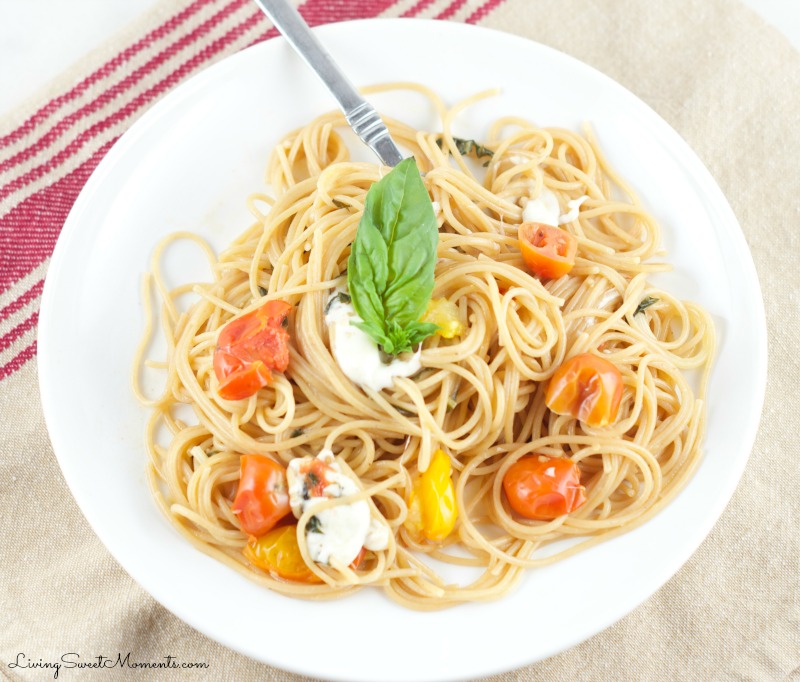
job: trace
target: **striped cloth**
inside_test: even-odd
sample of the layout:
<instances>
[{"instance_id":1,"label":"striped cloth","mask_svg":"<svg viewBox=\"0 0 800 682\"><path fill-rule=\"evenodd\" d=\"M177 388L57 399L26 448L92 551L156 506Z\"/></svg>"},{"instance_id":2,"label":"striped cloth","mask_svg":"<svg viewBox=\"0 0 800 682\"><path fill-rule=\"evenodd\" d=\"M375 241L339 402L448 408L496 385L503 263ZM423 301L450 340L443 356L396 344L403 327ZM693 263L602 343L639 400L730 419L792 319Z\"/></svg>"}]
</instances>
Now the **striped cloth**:
<instances>
[{"instance_id":1,"label":"striped cloth","mask_svg":"<svg viewBox=\"0 0 800 682\"><path fill-rule=\"evenodd\" d=\"M741 223L761 278L770 342L770 369L762 424L750 461L733 499L702 546L655 595L606 631L541 663L491 677L492 682L543 680L557 682L712 680L800 681L800 468L798 464L800 353L800 236L797 193L800 182L800 53L736 0L418 0L306 0L299 7L310 24L372 16L413 16L483 24L547 44L589 63L623 84L654 108L688 141L718 181ZM93 533L71 497L48 440L38 396L35 335L43 279L60 228L86 180L116 139L157 99L205 66L276 32L248 0L160 0L152 11L59 78L47 92L0 121L0 636L0 679L53 680L53 671L11 667L20 654L35 660L56 661L67 652L80 652L83 658L129 652L135 661L158 661L168 654L182 661L208 661L208 670L160 671L157 678L143 671L63 670L58 680L272 680L298 682L303 678L256 662L204 637L161 607L122 570ZM516 623L480 623L469 646L480 645L480 627L523 627L526 618L547 618L527 604ZM436 642L421 642L410 632L397 654L412 657L420 647L436 648Z\"/></svg>"},{"instance_id":2,"label":"striped cloth","mask_svg":"<svg viewBox=\"0 0 800 682\"><path fill-rule=\"evenodd\" d=\"M35 356L39 302L49 259L64 221L85 182L115 141L154 103L181 82L216 61L253 44L273 37L278 33L251 0L198 0L166 3L172 9L164 21L119 49L118 53L26 115L23 121L6 131L0 128L0 380L10 376ZM487 16L505 0L308 0L298 5L301 13L310 25L368 17L419 17L477 23Z\"/></svg>"}]
</instances>

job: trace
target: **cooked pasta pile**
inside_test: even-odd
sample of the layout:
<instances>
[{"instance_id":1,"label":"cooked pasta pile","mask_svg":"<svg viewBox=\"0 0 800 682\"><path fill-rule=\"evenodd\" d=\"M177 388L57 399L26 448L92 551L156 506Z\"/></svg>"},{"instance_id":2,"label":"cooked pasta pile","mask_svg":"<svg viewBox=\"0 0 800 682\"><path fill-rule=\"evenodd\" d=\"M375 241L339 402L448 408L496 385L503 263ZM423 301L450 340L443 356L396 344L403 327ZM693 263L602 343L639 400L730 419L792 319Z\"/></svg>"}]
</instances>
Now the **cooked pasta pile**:
<instances>
[{"instance_id":1,"label":"cooked pasta pile","mask_svg":"<svg viewBox=\"0 0 800 682\"><path fill-rule=\"evenodd\" d=\"M452 121L475 97L449 109L428 89L407 84L400 86L426 95L441 116L440 130L419 132L398 121L387 120L392 136L416 160L435 208L439 234L433 296L453 303L465 325L459 337L430 336L422 343L419 372L379 391L355 384L342 370L331 351L325 311L332 294L346 286L348 259L370 187L390 170L375 164L353 162L339 131L346 125L340 113L326 114L286 136L271 153L265 178L271 194L255 194L247 201L256 221L216 258L203 243L213 270L213 281L168 291L159 273L160 256L173 239L198 239L183 232L166 239L156 250L145 299L150 300L153 283L163 302L150 315L134 371L136 394L152 411L147 434L151 488L166 517L196 546L276 592L304 598L335 598L367 585L379 587L394 601L414 609L436 609L467 601L493 599L507 593L527 569L555 562L643 523L672 500L699 465L704 431L703 399L714 347L714 329L706 311L651 286L648 274L669 268L659 259L659 227L632 190L608 165L592 136L509 118L495 121L479 144L466 145L452 135ZM243 454L265 454L286 466L296 457L313 457L327 448L359 484L358 494L324 503L329 507L367 499L372 516L390 530L387 549L367 552L359 568L311 561L306 540L310 513L300 519L296 540L316 582L285 580L253 565L242 552L249 539L232 508ZM212 359L221 327L243 313L277 298L291 304L289 365L253 396L240 401L219 397ZM617 417L609 426L593 427L572 416L553 413L544 402L548 382L565 359L588 352L610 361L621 373L623 388ZM525 519L510 509L502 479L518 459L531 454L570 459L577 464L587 500L578 509L550 520ZM549 190L558 199L564 229L578 240L574 268L554 280L535 277L524 264L517 238L525 207ZM408 530L407 515L413 483L440 449L449 456L458 517L454 531L435 543ZM138 387L146 350L157 327L167 339L164 392L153 400ZM479 577L466 584L452 584L427 565L426 558L483 569ZM182 405L191 405L197 424L180 420ZM177 301L191 289L198 296L183 310Z\"/></svg>"}]
</instances>

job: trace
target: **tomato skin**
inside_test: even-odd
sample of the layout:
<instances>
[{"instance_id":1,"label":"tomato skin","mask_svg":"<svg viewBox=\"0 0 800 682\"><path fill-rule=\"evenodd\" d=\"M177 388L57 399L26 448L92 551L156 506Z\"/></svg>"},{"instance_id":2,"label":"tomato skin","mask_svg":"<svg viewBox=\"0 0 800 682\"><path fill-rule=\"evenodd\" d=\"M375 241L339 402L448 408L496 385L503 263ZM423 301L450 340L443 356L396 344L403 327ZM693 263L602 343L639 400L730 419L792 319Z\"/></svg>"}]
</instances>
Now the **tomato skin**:
<instances>
[{"instance_id":1,"label":"tomato skin","mask_svg":"<svg viewBox=\"0 0 800 682\"><path fill-rule=\"evenodd\" d=\"M568 459L534 454L522 457L509 467L504 476L502 485L511 508L522 517L534 520L551 520L574 511L586 502L585 488L580 483L580 472L576 463Z\"/></svg>"},{"instance_id":2,"label":"tomato skin","mask_svg":"<svg viewBox=\"0 0 800 682\"><path fill-rule=\"evenodd\" d=\"M292 308L286 301L273 300L254 310L227 323L219 333L213 361L214 372L219 382L218 393L222 398L229 400L241 400L254 394L261 388L269 384L272 378L271 370L285 371L289 363L289 347L288 316Z\"/></svg>"},{"instance_id":3,"label":"tomato skin","mask_svg":"<svg viewBox=\"0 0 800 682\"><path fill-rule=\"evenodd\" d=\"M557 227L542 223L530 222L521 224L518 231L519 245L523 258L528 268L536 275L541 278L558 278L566 274L573 268L578 245L577 240L573 235Z\"/></svg>"},{"instance_id":4,"label":"tomato skin","mask_svg":"<svg viewBox=\"0 0 800 682\"><path fill-rule=\"evenodd\" d=\"M240 459L240 481L232 507L234 512L238 517L243 531L254 536L264 535L275 527L278 522L290 512L289 494L285 468L269 457L261 455L243 455Z\"/></svg>"},{"instance_id":5,"label":"tomato skin","mask_svg":"<svg viewBox=\"0 0 800 682\"><path fill-rule=\"evenodd\" d=\"M551 379L546 392L545 401L549 409L558 414L573 416L590 426L597 427L606 426L615 421L622 396L623 388L622 375L618 368L609 361L589 353L583 353L566 360L556 371Z\"/></svg>"},{"instance_id":6,"label":"tomato skin","mask_svg":"<svg viewBox=\"0 0 800 682\"><path fill-rule=\"evenodd\" d=\"M362 547L359 553L350 565L351 569L355 570L359 569L361 565L365 559L366 555L366 548Z\"/></svg>"},{"instance_id":7,"label":"tomato skin","mask_svg":"<svg viewBox=\"0 0 800 682\"><path fill-rule=\"evenodd\" d=\"M303 559L297 539L297 525L284 525L273 529L259 538L251 537L243 551L244 556L251 564L272 575L292 582L315 583L323 582L311 570Z\"/></svg>"}]
</instances>

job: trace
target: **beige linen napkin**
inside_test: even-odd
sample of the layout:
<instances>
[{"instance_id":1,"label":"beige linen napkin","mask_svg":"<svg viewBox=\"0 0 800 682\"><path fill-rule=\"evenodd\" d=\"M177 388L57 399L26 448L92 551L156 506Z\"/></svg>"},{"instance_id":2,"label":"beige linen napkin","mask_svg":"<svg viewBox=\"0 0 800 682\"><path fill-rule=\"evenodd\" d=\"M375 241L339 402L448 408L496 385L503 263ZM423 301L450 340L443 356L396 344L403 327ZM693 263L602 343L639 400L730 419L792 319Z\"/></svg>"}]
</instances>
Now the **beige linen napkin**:
<instances>
[{"instance_id":1,"label":"beige linen napkin","mask_svg":"<svg viewBox=\"0 0 800 682\"><path fill-rule=\"evenodd\" d=\"M800 410L797 403L800 384L800 247L800 169L800 56L780 34L734 0L506 0L478 22L548 44L585 61L622 83L654 108L690 143L722 187L742 226L758 268L768 317L770 356L767 395L760 431L748 466L733 499L706 541L683 568L651 599L603 633L549 660L491 678L495 680L800 680ZM168 654L182 661L208 661L207 670L150 673L139 671L63 671L58 679L103 680L118 679L297 680L301 677L255 662L205 638L162 608L117 565L85 522L63 480L48 439L39 404L36 365L31 361L0 384L0 676L16 680L52 679L53 671L7 667L22 653L35 660L56 661L64 652L83 652L83 657L130 651L137 661L158 661ZM142 35L188 1L165 0L125 35ZM85 70L120 47L110 44L77 68ZM11 129L14 119L0 120L0 132Z\"/></svg>"}]
</instances>

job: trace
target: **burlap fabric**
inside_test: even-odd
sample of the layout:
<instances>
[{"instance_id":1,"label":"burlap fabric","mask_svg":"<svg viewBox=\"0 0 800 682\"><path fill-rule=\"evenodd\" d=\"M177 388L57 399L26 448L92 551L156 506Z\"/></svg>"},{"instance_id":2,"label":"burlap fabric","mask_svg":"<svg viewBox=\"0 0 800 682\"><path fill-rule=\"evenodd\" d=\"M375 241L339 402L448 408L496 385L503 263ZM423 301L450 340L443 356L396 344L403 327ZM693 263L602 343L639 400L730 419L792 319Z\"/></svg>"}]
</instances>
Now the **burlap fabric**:
<instances>
[{"instance_id":1,"label":"burlap fabric","mask_svg":"<svg viewBox=\"0 0 800 682\"><path fill-rule=\"evenodd\" d=\"M800 384L800 247L800 170L800 55L786 39L735 0L677 0L667 3L638 0L508 0L497 3L433 3L419 16L434 16L444 6L448 19L473 21L551 45L596 67L629 88L662 115L696 150L731 202L754 256L765 300L770 342L769 379L761 426L750 461L735 495L709 537L679 572L648 601L605 632L548 660L491 678L495 680L800 680L800 412L797 395ZM59 679L119 679L300 680L298 676L257 663L205 638L161 607L116 564L85 522L62 478L45 430L39 401L34 346L23 340L34 332L34 321L0 329L0 363L5 370L0 389L0 675L15 680L53 679L53 671L9 666L22 653L31 660L57 661L64 652L81 652L82 657L130 651L136 660L157 661L169 654L183 661L208 661L208 669L189 671L62 670ZM133 112L75 151L74 168L47 167L28 184L13 184L32 169L24 163L0 176L14 191L0 195L0 219L37 192L90 163L151 102L185 76L257 38L269 25L252 23L213 53L206 53ZM8 135L28 120L24 135L37 135L36 111L116 55L157 29L190 6L188 0L164 0L148 15L88 57L42 94L0 122L0 135ZM11 230L0 227L0 253L3 268L0 307L9 312L6 326L25 305L35 312L37 291L17 305L47 268L44 255L25 271L25 249L48 249L53 244L33 238L19 246ZM327 3L319 22L373 15L376 9L359 13L359 2ZM191 20L226 22L231 15L213 15L229 5L229 12L244 11L241 3L211 2ZM61 144L62 148L93 126L90 113L77 113ZM380 12L394 17L421 3L384 3ZM99 81L86 84L80 101L92 102L104 85ZM158 63L148 79L177 68L178 62ZM185 48L198 54L214 35Z\"/></svg>"}]
</instances>

